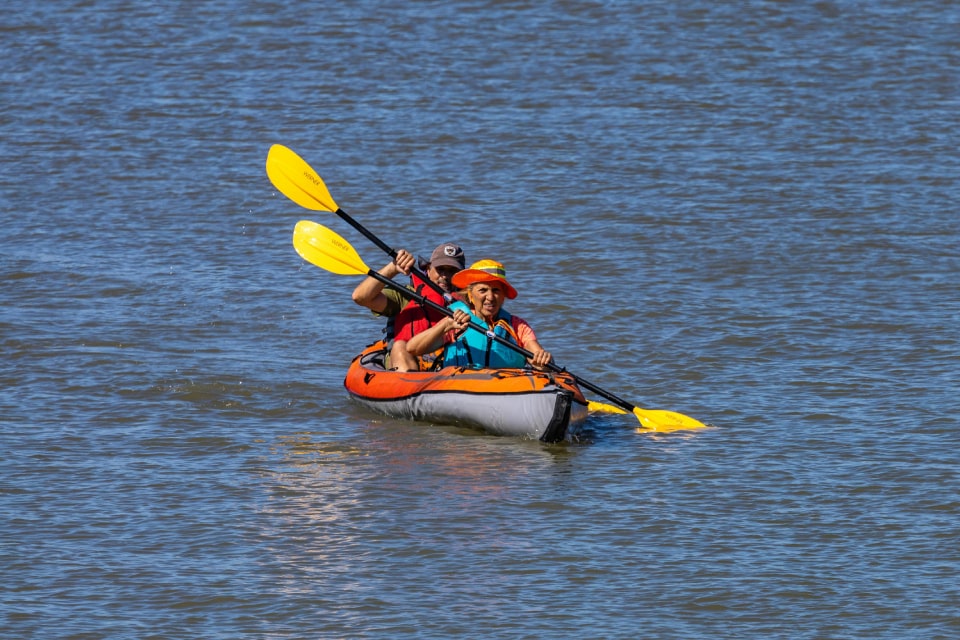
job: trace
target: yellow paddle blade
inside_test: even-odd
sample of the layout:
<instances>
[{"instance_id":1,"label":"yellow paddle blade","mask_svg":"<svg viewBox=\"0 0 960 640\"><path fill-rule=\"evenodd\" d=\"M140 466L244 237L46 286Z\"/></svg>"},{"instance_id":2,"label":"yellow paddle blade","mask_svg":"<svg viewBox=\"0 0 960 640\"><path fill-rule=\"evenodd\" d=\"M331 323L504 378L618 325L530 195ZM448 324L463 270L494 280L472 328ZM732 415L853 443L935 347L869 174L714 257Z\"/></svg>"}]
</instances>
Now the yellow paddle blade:
<instances>
[{"instance_id":1,"label":"yellow paddle blade","mask_svg":"<svg viewBox=\"0 0 960 640\"><path fill-rule=\"evenodd\" d=\"M670 431L700 429L708 426L693 418L676 412L661 410L648 410L639 408L635 408L633 412L640 422L645 431L670 432Z\"/></svg>"},{"instance_id":2,"label":"yellow paddle blade","mask_svg":"<svg viewBox=\"0 0 960 640\"><path fill-rule=\"evenodd\" d=\"M588 401L588 412L602 412L622 414L627 414L628 412L614 405L593 401Z\"/></svg>"},{"instance_id":3,"label":"yellow paddle blade","mask_svg":"<svg viewBox=\"0 0 960 640\"><path fill-rule=\"evenodd\" d=\"M343 275L364 275L368 273L369 269L351 245L339 235L330 229L311 221L304 220L297 223L293 236L293 245L299 255L308 262L333 273Z\"/></svg>"},{"instance_id":4,"label":"yellow paddle blade","mask_svg":"<svg viewBox=\"0 0 960 640\"><path fill-rule=\"evenodd\" d=\"M651 410L635 408L633 412L643 426L637 431L648 431L667 432L681 430L688 430L704 428L708 426L691 417L675 412L663 410ZM631 413L614 405L593 401L588 401L588 412L602 412L620 414Z\"/></svg>"},{"instance_id":5,"label":"yellow paddle blade","mask_svg":"<svg viewBox=\"0 0 960 640\"><path fill-rule=\"evenodd\" d=\"M311 210L324 210L335 213L339 208L321 178L303 159L290 149L282 145L274 144L269 150L266 163L266 172L273 185L283 194L299 205Z\"/></svg>"}]
</instances>

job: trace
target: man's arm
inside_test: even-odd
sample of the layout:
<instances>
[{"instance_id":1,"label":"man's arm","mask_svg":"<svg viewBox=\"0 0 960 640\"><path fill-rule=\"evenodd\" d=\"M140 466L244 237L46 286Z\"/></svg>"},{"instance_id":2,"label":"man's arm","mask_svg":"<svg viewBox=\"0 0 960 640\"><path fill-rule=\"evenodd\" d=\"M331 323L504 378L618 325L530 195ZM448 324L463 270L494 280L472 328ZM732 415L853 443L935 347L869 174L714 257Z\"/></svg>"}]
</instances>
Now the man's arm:
<instances>
[{"instance_id":1,"label":"man's arm","mask_svg":"<svg viewBox=\"0 0 960 640\"><path fill-rule=\"evenodd\" d=\"M353 301L359 305L366 307L377 313L382 313L387 307L390 300L383 294L384 284L376 278L368 276L354 289L352 296ZM392 279L400 273L409 274L415 262L414 256L401 248L397 253L397 258L384 266L377 272L386 277Z\"/></svg>"}]
</instances>

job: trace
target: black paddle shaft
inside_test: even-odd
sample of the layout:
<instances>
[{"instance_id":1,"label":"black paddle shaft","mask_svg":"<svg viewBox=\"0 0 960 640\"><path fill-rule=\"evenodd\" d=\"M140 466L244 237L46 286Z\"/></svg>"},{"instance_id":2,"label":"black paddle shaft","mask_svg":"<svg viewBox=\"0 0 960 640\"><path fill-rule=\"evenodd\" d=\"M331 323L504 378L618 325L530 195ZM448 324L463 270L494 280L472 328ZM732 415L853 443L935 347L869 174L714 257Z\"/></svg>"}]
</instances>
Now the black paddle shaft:
<instances>
[{"instance_id":1,"label":"black paddle shaft","mask_svg":"<svg viewBox=\"0 0 960 640\"><path fill-rule=\"evenodd\" d=\"M375 235L339 207L334 213L349 224L391 257L395 259L398 252L387 245ZM449 295L445 292L415 265L410 272L419 278L428 286L444 298L449 299Z\"/></svg>"}]
</instances>

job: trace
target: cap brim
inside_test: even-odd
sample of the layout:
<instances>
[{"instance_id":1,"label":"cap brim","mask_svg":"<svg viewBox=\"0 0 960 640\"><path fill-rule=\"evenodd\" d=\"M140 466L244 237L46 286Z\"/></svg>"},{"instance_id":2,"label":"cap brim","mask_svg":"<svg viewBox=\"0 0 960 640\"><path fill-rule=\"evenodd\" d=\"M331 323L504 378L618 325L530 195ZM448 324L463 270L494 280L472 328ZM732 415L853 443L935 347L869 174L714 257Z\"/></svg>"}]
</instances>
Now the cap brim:
<instances>
[{"instance_id":1,"label":"cap brim","mask_svg":"<svg viewBox=\"0 0 960 640\"><path fill-rule=\"evenodd\" d=\"M438 259L428 263L431 266L435 267L445 266L455 268L459 270L464 270L464 265L454 259L437 258Z\"/></svg>"}]
</instances>

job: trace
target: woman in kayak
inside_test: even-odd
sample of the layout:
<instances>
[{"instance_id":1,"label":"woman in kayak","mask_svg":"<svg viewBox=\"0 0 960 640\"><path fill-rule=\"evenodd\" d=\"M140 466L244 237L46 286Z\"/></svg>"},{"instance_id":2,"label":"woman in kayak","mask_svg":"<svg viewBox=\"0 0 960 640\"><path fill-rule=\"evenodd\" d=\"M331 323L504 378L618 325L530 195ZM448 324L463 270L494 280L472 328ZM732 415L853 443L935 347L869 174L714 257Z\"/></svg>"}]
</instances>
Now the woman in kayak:
<instances>
[{"instance_id":1,"label":"woman in kayak","mask_svg":"<svg viewBox=\"0 0 960 640\"><path fill-rule=\"evenodd\" d=\"M407 350L414 355L420 355L443 348L443 366L459 366L471 368L521 368L529 362L524 355L475 329L468 328L471 321L484 327L495 335L532 353L529 364L541 369L552 361L551 354L541 347L533 330L527 322L503 309L504 299L516 299L517 292L506 279L504 265L495 261L486 259L473 263L470 268L454 274L452 281L455 287L463 290L466 302L454 302L448 307L454 312L452 317L446 317L430 328L412 337L407 344Z\"/></svg>"}]
</instances>

